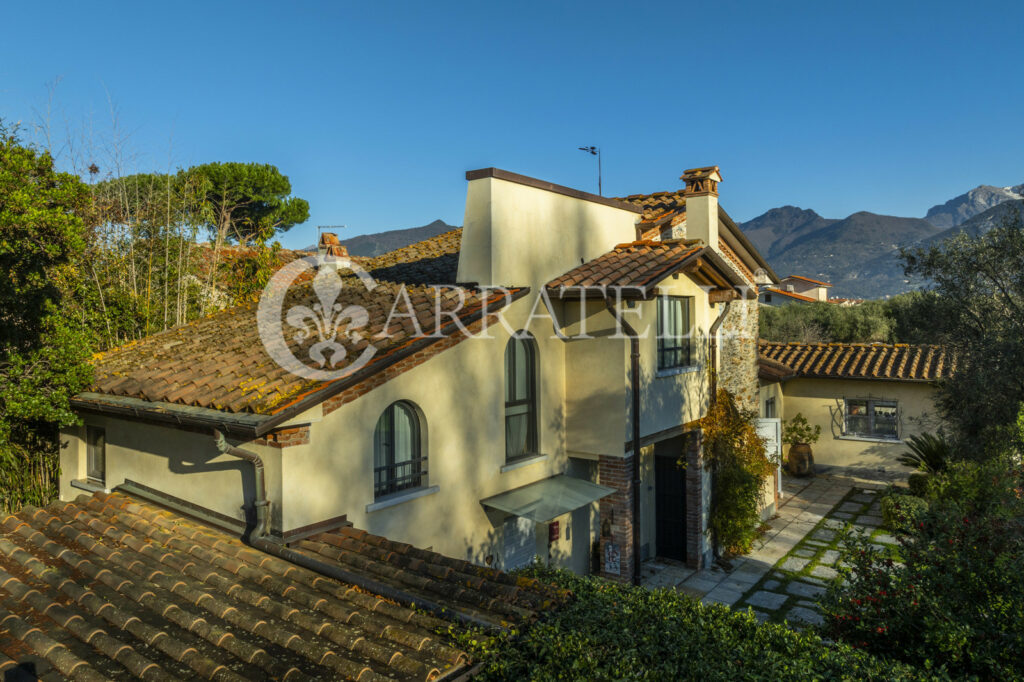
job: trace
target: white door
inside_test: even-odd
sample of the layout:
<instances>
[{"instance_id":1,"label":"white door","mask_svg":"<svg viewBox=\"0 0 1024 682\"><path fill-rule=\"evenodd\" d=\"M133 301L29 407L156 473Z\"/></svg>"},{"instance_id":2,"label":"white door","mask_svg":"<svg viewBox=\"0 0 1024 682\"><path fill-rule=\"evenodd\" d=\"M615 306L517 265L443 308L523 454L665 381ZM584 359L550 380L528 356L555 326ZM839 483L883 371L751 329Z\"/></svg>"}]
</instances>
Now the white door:
<instances>
[{"instance_id":1,"label":"white door","mask_svg":"<svg viewBox=\"0 0 1024 682\"><path fill-rule=\"evenodd\" d=\"M756 420L756 427L758 435L767 441L767 453L770 458L774 458L777 462L777 471L778 491L781 498L782 495L782 476L781 472L782 452L781 429L781 419L777 418L760 418Z\"/></svg>"},{"instance_id":2,"label":"white door","mask_svg":"<svg viewBox=\"0 0 1024 682\"><path fill-rule=\"evenodd\" d=\"M506 571L527 565L533 560L536 548L536 534L535 523L531 520L526 518L513 516L506 519L503 530L504 540L504 548L503 567Z\"/></svg>"}]
</instances>

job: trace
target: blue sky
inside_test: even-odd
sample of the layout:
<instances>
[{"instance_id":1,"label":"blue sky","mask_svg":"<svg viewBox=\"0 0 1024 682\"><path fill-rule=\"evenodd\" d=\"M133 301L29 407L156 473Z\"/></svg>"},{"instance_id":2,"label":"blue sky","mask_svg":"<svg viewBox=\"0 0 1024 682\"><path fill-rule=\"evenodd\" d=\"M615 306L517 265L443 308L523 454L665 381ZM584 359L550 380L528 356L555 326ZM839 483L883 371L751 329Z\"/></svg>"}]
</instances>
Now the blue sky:
<instances>
[{"instance_id":1,"label":"blue sky","mask_svg":"<svg viewBox=\"0 0 1024 682\"><path fill-rule=\"evenodd\" d=\"M913 216L978 184L1024 183L1024 39L1024 2L611 3L593 2L387 2L21 3L4 8L6 32L0 46L0 117L30 126L46 108L49 83L58 78L50 121L59 138L66 121L80 145L86 129L96 145L112 140L109 100L116 104L130 170L157 170L211 161L272 162L291 178L294 193L311 201L311 220L281 238L286 247L310 244L317 224L347 224L349 235L424 224L436 218L461 224L467 170L491 165L596 192L596 163L576 147L595 144L603 148L606 196L674 189L684 168L717 163L723 169L722 202L736 220L747 220L774 206L793 204L836 218L858 210Z\"/></svg>"}]
</instances>

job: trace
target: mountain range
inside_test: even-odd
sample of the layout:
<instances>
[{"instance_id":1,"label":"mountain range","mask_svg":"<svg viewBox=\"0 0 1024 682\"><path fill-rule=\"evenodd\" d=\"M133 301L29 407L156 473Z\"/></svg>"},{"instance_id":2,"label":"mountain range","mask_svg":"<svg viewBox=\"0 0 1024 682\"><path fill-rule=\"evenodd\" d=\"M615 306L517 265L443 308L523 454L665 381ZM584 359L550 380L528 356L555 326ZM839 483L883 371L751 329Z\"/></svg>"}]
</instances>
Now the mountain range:
<instances>
[{"instance_id":1,"label":"mountain range","mask_svg":"<svg viewBox=\"0 0 1024 682\"><path fill-rule=\"evenodd\" d=\"M905 292L921 284L905 277L899 255L900 249L932 245L961 231L975 237L999 225L1011 212L1024 211L1024 184L1008 187L980 186L928 210L924 219L882 215L861 211L842 219L825 218L812 210L788 206L772 209L753 219L739 225L780 276L798 274L828 281L833 284L831 296L862 298L876 298Z\"/></svg>"},{"instance_id":2,"label":"mountain range","mask_svg":"<svg viewBox=\"0 0 1024 682\"><path fill-rule=\"evenodd\" d=\"M890 216L861 211L842 219L825 218L813 210L789 206L774 208L755 218L739 225L780 277L795 274L826 280L833 284L831 296L855 298L878 298L905 292L921 284L905 277L899 255L900 248L929 246L962 231L971 236L978 236L1000 224L1013 212L1024 212L1024 184L1005 187L982 185L928 210L923 218ZM352 255L373 257L458 228L436 219L427 225L354 237L340 241Z\"/></svg>"}]
</instances>

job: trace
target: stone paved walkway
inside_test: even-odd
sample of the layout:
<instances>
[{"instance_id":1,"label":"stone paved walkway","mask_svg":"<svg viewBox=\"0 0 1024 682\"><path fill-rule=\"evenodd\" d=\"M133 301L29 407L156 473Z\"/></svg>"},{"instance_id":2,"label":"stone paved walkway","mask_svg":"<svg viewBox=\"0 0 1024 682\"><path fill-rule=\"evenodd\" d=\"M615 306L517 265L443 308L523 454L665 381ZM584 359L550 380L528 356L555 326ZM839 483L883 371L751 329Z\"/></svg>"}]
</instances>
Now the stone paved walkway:
<instances>
[{"instance_id":1,"label":"stone paved walkway","mask_svg":"<svg viewBox=\"0 0 1024 682\"><path fill-rule=\"evenodd\" d=\"M881 521L877 505L877 492L889 483L905 481L906 473L901 471L878 471L819 467L818 477L804 479L785 476L783 480L783 498L777 515L768 521L770 528L757 542L749 555L733 560L731 572L717 567L697 572L676 562L657 560L644 562L644 585L677 589L707 603L719 603L740 608L753 608L756 615L763 620L788 621L795 625L820 622L821 617L814 599L824 592L827 581L837 578L836 563L839 559L837 530L850 522L870 533L878 544L893 544L894 539L878 530Z\"/></svg>"}]
</instances>

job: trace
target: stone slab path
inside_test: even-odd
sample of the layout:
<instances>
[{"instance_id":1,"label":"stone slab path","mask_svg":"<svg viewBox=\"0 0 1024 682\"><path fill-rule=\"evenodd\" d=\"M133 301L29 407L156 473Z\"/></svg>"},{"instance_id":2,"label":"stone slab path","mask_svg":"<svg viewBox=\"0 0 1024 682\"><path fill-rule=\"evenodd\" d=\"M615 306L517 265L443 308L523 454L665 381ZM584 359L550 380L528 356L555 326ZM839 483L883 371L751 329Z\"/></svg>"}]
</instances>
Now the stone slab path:
<instances>
[{"instance_id":1,"label":"stone slab path","mask_svg":"<svg viewBox=\"0 0 1024 682\"><path fill-rule=\"evenodd\" d=\"M787 621L796 626L820 623L821 617L815 599L825 591L828 581L838 579L838 531L849 522L871 535L878 544L888 546L896 541L878 528L882 524L876 496L888 483L905 481L906 473L821 467L815 478L801 479L785 476L783 480L783 496L777 515L767 522L771 528L756 541L752 553L733 560L731 572L717 567L697 572L677 562L658 559L646 562L643 567L644 584L649 587L673 588L709 603L718 603L742 609L751 608L761 620Z\"/></svg>"}]
</instances>

